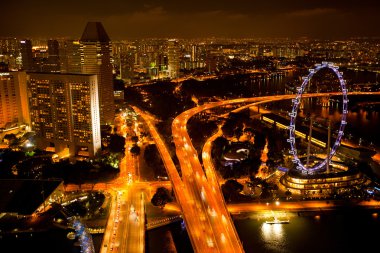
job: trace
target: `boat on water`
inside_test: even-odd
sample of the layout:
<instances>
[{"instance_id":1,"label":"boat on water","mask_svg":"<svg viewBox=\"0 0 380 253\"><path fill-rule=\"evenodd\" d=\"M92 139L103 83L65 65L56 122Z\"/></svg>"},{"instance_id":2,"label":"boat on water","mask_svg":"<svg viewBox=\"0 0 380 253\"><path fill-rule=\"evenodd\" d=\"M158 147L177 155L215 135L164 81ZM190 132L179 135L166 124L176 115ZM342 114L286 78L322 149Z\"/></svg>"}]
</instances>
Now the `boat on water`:
<instances>
[{"instance_id":1,"label":"boat on water","mask_svg":"<svg viewBox=\"0 0 380 253\"><path fill-rule=\"evenodd\" d=\"M264 222L267 224L287 224L291 222L288 220L281 220L276 217L272 217L275 219L271 220L268 220Z\"/></svg>"}]
</instances>

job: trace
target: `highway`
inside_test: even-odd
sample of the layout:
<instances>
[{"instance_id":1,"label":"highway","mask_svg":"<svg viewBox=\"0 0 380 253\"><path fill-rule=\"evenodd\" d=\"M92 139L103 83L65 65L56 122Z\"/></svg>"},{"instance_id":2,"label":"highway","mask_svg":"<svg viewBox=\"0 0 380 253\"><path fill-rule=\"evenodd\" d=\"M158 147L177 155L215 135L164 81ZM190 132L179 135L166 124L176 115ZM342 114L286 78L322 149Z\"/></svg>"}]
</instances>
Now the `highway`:
<instances>
[{"instance_id":1,"label":"highway","mask_svg":"<svg viewBox=\"0 0 380 253\"><path fill-rule=\"evenodd\" d=\"M219 252L214 243L215 238L213 236L210 221L207 215L208 211L199 199L200 197L195 195L196 189L186 186L183 182L172 160L169 152L153 124L151 123L150 118L146 113L135 107L133 108L135 112L139 114L145 121L152 137L156 143L169 177L172 182L173 187L177 201L180 204L187 229L195 252ZM190 179L194 181L194 178ZM234 250L229 252L235 252Z\"/></svg>"},{"instance_id":2,"label":"highway","mask_svg":"<svg viewBox=\"0 0 380 253\"><path fill-rule=\"evenodd\" d=\"M214 193L220 189L210 188L196 154L187 155L189 148L190 138L188 137L186 127L178 129L186 131L184 133L176 133L173 126L173 138L177 148L177 155L181 164L182 176L182 180L172 160L167 148L158 133L154 126L144 112L135 107L134 109L146 122L152 136L156 143L168 173L169 178L171 179L176 197L182 209L183 216L186 224L193 247L195 252L242 252L244 251L236 232L229 214L223 202L220 204L223 200L221 196L217 199ZM178 117L173 124L179 123ZM193 168L197 168L196 172ZM186 143L181 142L186 140ZM185 120L187 121L186 115Z\"/></svg>"}]
</instances>

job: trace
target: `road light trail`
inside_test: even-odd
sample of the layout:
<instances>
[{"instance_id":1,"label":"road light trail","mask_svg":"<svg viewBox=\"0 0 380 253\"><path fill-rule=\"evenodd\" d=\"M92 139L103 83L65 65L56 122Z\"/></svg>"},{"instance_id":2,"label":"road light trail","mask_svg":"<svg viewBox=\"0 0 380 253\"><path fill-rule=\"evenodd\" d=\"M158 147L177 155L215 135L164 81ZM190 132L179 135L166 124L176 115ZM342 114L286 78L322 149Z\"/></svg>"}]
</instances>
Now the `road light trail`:
<instances>
[{"instance_id":1,"label":"road light trail","mask_svg":"<svg viewBox=\"0 0 380 253\"><path fill-rule=\"evenodd\" d=\"M176 198L180 205L182 210L184 219L186 224L193 247L195 252L218 252L217 248L211 243L209 238L213 235L210 223L208 219L203 219L204 210L200 209L200 203L198 197L194 195L197 191L193 188L186 187L182 181L169 153L167 148L147 115L142 111L135 107L132 107L145 121L153 138L155 141L163 161L169 177L172 182Z\"/></svg>"}]
</instances>

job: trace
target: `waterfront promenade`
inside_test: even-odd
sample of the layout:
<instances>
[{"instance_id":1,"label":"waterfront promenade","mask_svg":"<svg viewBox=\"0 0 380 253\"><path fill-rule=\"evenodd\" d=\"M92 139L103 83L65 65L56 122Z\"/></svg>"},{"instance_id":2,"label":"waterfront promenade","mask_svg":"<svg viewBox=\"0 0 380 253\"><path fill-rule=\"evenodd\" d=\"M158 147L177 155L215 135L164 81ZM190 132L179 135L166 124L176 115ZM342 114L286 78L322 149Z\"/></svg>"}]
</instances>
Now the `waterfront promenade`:
<instances>
[{"instance_id":1,"label":"waterfront promenade","mask_svg":"<svg viewBox=\"0 0 380 253\"><path fill-rule=\"evenodd\" d=\"M372 200L368 201L360 200L362 201L356 200L307 200L305 201L297 201L275 202L254 202L250 203L228 204L228 211L232 214L237 214L247 212L270 211L290 211L294 212L303 211L317 211L332 210L344 208L361 208L380 209L380 201Z\"/></svg>"}]
</instances>

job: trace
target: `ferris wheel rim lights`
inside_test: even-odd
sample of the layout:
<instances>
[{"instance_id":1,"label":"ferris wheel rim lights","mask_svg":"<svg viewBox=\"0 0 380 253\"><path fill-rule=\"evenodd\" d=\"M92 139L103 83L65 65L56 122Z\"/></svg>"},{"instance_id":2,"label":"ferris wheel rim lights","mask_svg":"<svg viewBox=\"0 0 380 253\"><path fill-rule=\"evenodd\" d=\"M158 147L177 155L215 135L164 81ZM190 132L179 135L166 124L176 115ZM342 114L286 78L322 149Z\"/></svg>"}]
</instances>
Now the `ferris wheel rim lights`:
<instances>
[{"instance_id":1,"label":"ferris wheel rim lights","mask_svg":"<svg viewBox=\"0 0 380 253\"><path fill-rule=\"evenodd\" d=\"M343 78L343 73L339 71L339 67L329 62L322 62L322 64L315 64L315 68L309 69L309 75L302 77L302 84L297 90L296 98L292 99L292 110L289 114L290 118L290 123L288 128L289 132L289 139L287 140L290 144L290 149L289 153L293 155L293 161L296 165L297 170L298 170L305 174L312 174L318 171L322 171L326 166L327 162L335 155L336 151L340 144L344 133L344 129L347 122L346 120L348 111L347 107L348 103L347 95L346 82ZM332 70L335 74L339 80L343 98L342 113L340 125L337 137L331 148L331 150L326 158L326 159L312 167L306 167L300 160L297 154L297 151L295 143L295 135L296 129L295 129L297 113L302 96L303 92L311 79L315 73L316 73L323 68L328 68Z\"/></svg>"}]
</instances>

